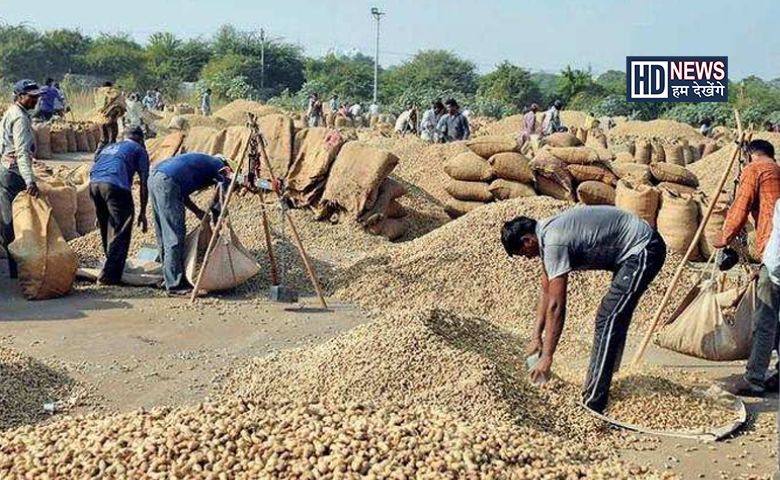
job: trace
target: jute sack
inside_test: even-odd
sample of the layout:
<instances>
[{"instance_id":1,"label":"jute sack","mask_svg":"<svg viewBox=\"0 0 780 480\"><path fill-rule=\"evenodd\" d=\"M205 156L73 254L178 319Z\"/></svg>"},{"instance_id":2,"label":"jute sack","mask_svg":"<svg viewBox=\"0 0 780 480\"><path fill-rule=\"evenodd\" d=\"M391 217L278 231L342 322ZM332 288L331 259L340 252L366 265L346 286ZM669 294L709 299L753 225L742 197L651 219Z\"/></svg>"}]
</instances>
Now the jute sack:
<instances>
[{"instance_id":1,"label":"jute sack","mask_svg":"<svg viewBox=\"0 0 780 480\"><path fill-rule=\"evenodd\" d=\"M63 129L66 135L67 148L68 152L72 153L78 151L76 136L74 131L72 127L68 126Z\"/></svg>"},{"instance_id":2,"label":"jute sack","mask_svg":"<svg viewBox=\"0 0 780 480\"><path fill-rule=\"evenodd\" d=\"M559 200L576 201L575 192L573 185L573 179L567 168L567 164L560 160L554 158L548 158L537 156L532 162L532 167L534 171L536 189L540 194L550 196Z\"/></svg>"},{"instance_id":3,"label":"jute sack","mask_svg":"<svg viewBox=\"0 0 780 480\"><path fill-rule=\"evenodd\" d=\"M643 164L633 163L616 162L611 165L612 170L619 179L627 180L630 184L638 184L651 185L652 177L648 166Z\"/></svg>"},{"instance_id":4,"label":"jute sack","mask_svg":"<svg viewBox=\"0 0 780 480\"><path fill-rule=\"evenodd\" d=\"M648 141L643 139L638 139L635 145L635 151L634 158L636 163L643 164L650 164L652 157L652 145Z\"/></svg>"},{"instance_id":5,"label":"jute sack","mask_svg":"<svg viewBox=\"0 0 780 480\"><path fill-rule=\"evenodd\" d=\"M629 163L629 164L634 162L634 158L632 153L628 151L623 151L615 154L615 160L613 161L620 163Z\"/></svg>"},{"instance_id":6,"label":"jute sack","mask_svg":"<svg viewBox=\"0 0 780 480\"><path fill-rule=\"evenodd\" d=\"M704 157L712 153L713 153L719 149L719 147L716 142L712 141L708 141L704 143L703 142L703 147L701 155L701 157Z\"/></svg>"},{"instance_id":7,"label":"jute sack","mask_svg":"<svg viewBox=\"0 0 780 480\"><path fill-rule=\"evenodd\" d=\"M343 138L338 131L321 127L301 129L296 135L295 140L296 151L286 179L288 196L295 207L300 208L313 205L319 201L326 184L328 174L333 163L344 142Z\"/></svg>"},{"instance_id":8,"label":"jute sack","mask_svg":"<svg viewBox=\"0 0 780 480\"><path fill-rule=\"evenodd\" d=\"M68 241L79 236L76 223L76 214L77 206L76 189L60 180L53 179L50 181L39 182L38 185L41 195L48 203L52 210L52 215L58 226L63 237Z\"/></svg>"},{"instance_id":9,"label":"jute sack","mask_svg":"<svg viewBox=\"0 0 780 480\"><path fill-rule=\"evenodd\" d=\"M616 193L614 187L598 181L586 181L579 184L577 188L577 195L579 200L586 205L614 205Z\"/></svg>"},{"instance_id":10,"label":"jute sack","mask_svg":"<svg viewBox=\"0 0 780 480\"><path fill-rule=\"evenodd\" d=\"M225 140L223 144L223 148L221 153L235 165L237 165L244 157L248 149L248 142L251 132L249 128L244 126L230 126L225 131Z\"/></svg>"},{"instance_id":11,"label":"jute sack","mask_svg":"<svg viewBox=\"0 0 780 480\"><path fill-rule=\"evenodd\" d=\"M669 251L681 254L685 254L694 238L698 227L699 213L698 203L690 196L682 196L663 190L657 220L657 230L664 240ZM699 249L697 244L689 259L694 260L699 258Z\"/></svg>"},{"instance_id":12,"label":"jute sack","mask_svg":"<svg viewBox=\"0 0 780 480\"><path fill-rule=\"evenodd\" d=\"M489 135L470 139L466 142L466 146L472 151L483 158L488 159L494 155L506 152L519 152L520 147L515 136L511 135Z\"/></svg>"},{"instance_id":13,"label":"jute sack","mask_svg":"<svg viewBox=\"0 0 780 480\"><path fill-rule=\"evenodd\" d=\"M90 173L91 165L86 164L76 168L70 172L66 178L66 183L74 187L76 191L76 211L75 215L76 225L76 229L79 236L83 236L97 228L96 221L96 208L90 194Z\"/></svg>"},{"instance_id":14,"label":"jute sack","mask_svg":"<svg viewBox=\"0 0 780 480\"><path fill-rule=\"evenodd\" d=\"M205 270L201 279L200 289L208 292L230 290L242 284L260 272L260 267L254 257L242 245L227 220L223 222L222 228ZM205 215L203 220L197 228L187 236L187 247L185 259L185 275L190 284L195 285L212 231L210 224L211 215Z\"/></svg>"},{"instance_id":15,"label":"jute sack","mask_svg":"<svg viewBox=\"0 0 780 480\"><path fill-rule=\"evenodd\" d=\"M63 237L54 219L51 208L43 198L33 198L23 191L15 199L12 206L13 214L13 224L16 238L9 246L9 252L18 264L19 272L19 283L24 297L29 300L37 300L59 297L68 293L72 287L78 265L78 258Z\"/></svg>"},{"instance_id":16,"label":"jute sack","mask_svg":"<svg viewBox=\"0 0 780 480\"><path fill-rule=\"evenodd\" d=\"M699 181L695 174L683 166L675 165L668 163L651 163L650 167L650 171L654 179L658 182L667 182L676 183L689 186L695 188L699 186Z\"/></svg>"},{"instance_id":17,"label":"jute sack","mask_svg":"<svg viewBox=\"0 0 780 480\"><path fill-rule=\"evenodd\" d=\"M382 236L391 241L394 241L402 237L408 231L408 227L405 221L397 218L385 218L367 228L368 232L372 234Z\"/></svg>"},{"instance_id":18,"label":"jute sack","mask_svg":"<svg viewBox=\"0 0 780 480\"><path fill-rule=\"evenodd\" d=\"M655 186L661 191L669 191L678 195L692 195L696 193L696 189L685 185L669 182L660 182Z\"/></svg>"},{"instance_id":19,"label":"jute sack","mask_svg":"<svg viewBox=\"0 0 780 480\"><path fill-rule=\"evenodd\" d=\"M615 206L638 216L654 227L656 226L656 220L660 199L658 190L648 185L636 185L621 179L617 185L615 199Z\"/></svg>"},{"instance_id":20,"label":"jute sack","mask_svg":"<svg viewBox=\"0 0 780 480\"><path fill-rule=\"evenodd\" d=\"M224 146L226 131L206 126L199 126L190 128L182 144L182 150L189 153L195 152L213 155L221 152Z\"/></svg>"},{"instance_id":21,"label":"jute sack","mask_svg":"<svg viewBox=\"0 0 780 480\"><path fill-rule=\"evenodd\" d=\"M491 166L485 159L471 151L465 151L455 156L448 160L444 167L444 171L447 175L456 180L469 181L476 181L487 182L493 178L494 172Z\"/></svg>"},{"instance_id":22,"label":"jute sack","mask_svg":"<svg viewBox=\"0 0 780 480\"><path fill-rule=\"evenodd\" d=\"M402 218L407 216L407 212L404 206L399 203L396 198L389 203L389 205L385 211L385 215L389 218Z\"/></svg>"},{"instance_id":23,"label":"jute sack","mask_svg":"<svg viewBox=\"0 0 780 480\"><path fill-rule=\"evenodd\" d=\"M530 160L520 153L510 152L505 152L496 154L490 157L488 161L493 170L494 175L500 179L508 180L525 183L532 183L534 178L532 169L530 165Z\"/></svg>"},{"instance_id":24,"label":"jute sack","mask_svg":"<svg viewBox=\"0 0 780 480\"><path fill-rule=\"evenodd\" d=\"M88 139L86 130L81 126L74 131L75 135L76 143L78 152L91 152Z\"/></svg>"},{"instance_id":25,"label":"jute sack","mask_svg":"<svg viewBox=\"0 0 780 480\"><path fill-rule=\"evenodd\" d=\"M272 169L275 175L280 178L284 178L292 161L293 155L294 138L295 134L292 120L289 116L282 114L269 114L258 119L258 125L266 141L266 151ZM261 171L261 175L265 178L271 178L263 161Z\"/></svg>"},{"instance_id":26,"label":"jute sack","mask_svg":"<svg viewBox=\"0 0 780 480\"><path fill-rule=\"evenodd\" d=\"M537 196L533 186L523 183L504 179L496 179L489 185L489 190L494 200L507 200L515 198Z\"/></svg>"},{"instance_id":27,"label":"jute sack","mask_svg":"<svg viewBox=\"0 0 780 480\"><path fill-rule=\"evenodd\" d=\"M681 166L685 166L686 164L685 159L683 155L683 148L681 144L676 142L670 145L667 145L664 147L665 151L665 161L668 163Z\"/></svg>"},{"instance_id":28,"label":"jute sack","mask_svg":"<svg viewBox=\"0 0 780 480\"><path fill-rule=\"evenodd\" d=\"M95 152L97 148L99 142L99 138L96 138L94 132L93 128L90 126L85 129L86 138L88 145L88 152Z\"/></svg>"},{"instance_id":29,"label":"jute sack","mask_svg":"<svg viewBox=\"0 0 780 480\"><path fill-rule=\"evenodd\" d=\"M64 130L58 129L57 130L51 129L50 139L51 151L54 154L58 154L67 153L68 149L67 136Z\"/></svg>"},{"instance_id":30,"label":"jute sack","mask_svg":"<svg viewBox=\"0 0 780 480\"><path fill-rule=\"evenodd\" d=\"M444 203L444 210L453 219L461 216L486 204L482 202L463 201L448 197Z\"/></svg>"},{"instance_id":31,"label":"jute sack","mask_svg":"<svg viewBox=\"0 0 780 480\"><path fill-rule=\"evenodd\" d=\"M379 187L389 175L399 162L398 157L390 152L354 141L347 143L342 147L333 164L327 180L322 198L326 204L338 207L348 212L356 219L365 210L371 208L377 198Z\"/></svg>"},{"instance_id":32,"label":"jute sack","mask_svg":"<svg viewBox=\"0 0 780 480\"><path fill-rule=\"evenodd\" d=\"M613 186L617 183L618 177L609 169L605 166L598 164L589 165L569 164L567 168L571 175L577 182L596 181L604 183Z\"/></svg>"},{"instance_id":33,"label":"jute sack","mask_svg":"<svg viewBox=\"0 0 780 480\"><path fill-rule=\"evenodd\" d=\"M599 161L598 153L593 149L589 147L544 147L552 156L569 164L589 164Z\"/></svg>"},{"instance_id":34,"label":"jute sack","mask_svg":"<svg viewBox=\"0 0 780 480\"><path fill-rule=\"evenodd\" d=\"M692 148L687 140L681 138L680 142L680 146L681 146L684 165L687 165L694 162L693 151L694 149Z\"/></svg>"},{"instance_id":35,"label":"jute sack","mask_svg":"<svg viewBox=\"0 0 780 480\"><path fill-rule=\"evenodd\" d=\"M552 147L571 147L582 146L583 144L577 137L568 132L557 132L544 137L541 141L542 145L548 145Z\"/></svg>"},{"instance_id":36,"label":"jute sack","mask_svg":"<svg viewBox=\"0 0 780 480\"><path fill-rule=\"evenodd\" d=\"M350 119L340 115L337 115L334 120L334 124L336 128L350 128L354 126L353 121Z\"/></svg>"},{"instance_id":37,"label":"jute sack","mask_svg":"<svg viewBox=\"0 0 780 480\"><path fill-rule=\"evenodd\" d=\"M164 137L153 139L146 143L149 156L150 163L153 164L172 157L178 154L183 143L185 135L185 132L174 132Z\"/></svg>"},{"instance_id":38,"label":"jute sack","mask_svg":"<svg viewBox=\"0 0 780 480\"><path fill-rule=\"evenodd\" d=\"M596 149L608 149L608 141L606 135L599 129L598 131L590 133L585 143L588 147Z\"/></svg>"},{"instance_id":39,"label":"jute sack","mask_svg":"<svg viewBox=\"0 0 780 480\"><path fill-rule=\"evenodd\" d=\"M658 140L654 139L651 142L651 163L661 163L666 161L665 150L664 152L664 147Z\"/></svg>"},{"instance_id":40,"label":"jute sack","mask_svg":"<svg viewBox=\"0 0 780 480\"><path fill-rule=\"evenodd\" d=\"M700 240L699 247L703 257L709 259L712 254L715 250L713 244L720 239L721 234L729 206L727 202L719 201L715 206L707 223L705 226L703 234ZM709 200L703 199L699 201L700 213L700 218L703 219L709 206Z\"/></svg>"},{"instance_id":41,"label":"jute sack","mask_svg":"<svg viewBox=\"0 0 780 480\"><path fill-rule=\"evenodd\" d=\"M752 342L752 314L756 307L755 282L750 282L746 288L733 289L718 293L715 279L706 279L693 288L694 299L673 322L662 329L656 338L656 343L660 346L681 353L699 358L716 361L743 360L749 358Z\"/></svg>"},{"instance_id":42,"label":"jute sack","mask_svg":"<svg viewBox=\"0 0 780 480\"><path fill-rule=\"evenodd\" d=\"M472 182L450 179L444 186L445 191L450 194L454 198L460 200L468 201L489 202L493 200L493 197L489 189L489 184L482 182Z\"/></svg>"},{"instance_id":43,"label":"jute sack","mask_svg":"<svg viewBox=\"0 0 780 480\"><path fill-rule=\"evenodd\" d=\"M407 193L407 189L399 182L391 178L386 178L379 188L376 200L373 206L361 215L358 220L362 224L366 225L374 223L379 220L393 216L388 213L391 208L391 204L401 197Z\"/></svg>"},{"instance_id":44,"label":"jute sack","mask_svg":"<svg viewBox=\"0 0 780 480\"><path fill-rule=\"evenodd\" d=\"M574 133L578 140L582 143L586 143L588 136L588 132L585 128L577 127Z\"/></svg>"},{"instance_id":45,"label":"jute sack","mask_svg":"<svg viewBox=\"0 0 780 480\"><path fill-rule=\"evenodd\" d=\"M35 153L34 157L38 159L52 159L51 142L51 133L49 125L45 124L36 124L34 128Z\"/></svg>"}]
</instances>

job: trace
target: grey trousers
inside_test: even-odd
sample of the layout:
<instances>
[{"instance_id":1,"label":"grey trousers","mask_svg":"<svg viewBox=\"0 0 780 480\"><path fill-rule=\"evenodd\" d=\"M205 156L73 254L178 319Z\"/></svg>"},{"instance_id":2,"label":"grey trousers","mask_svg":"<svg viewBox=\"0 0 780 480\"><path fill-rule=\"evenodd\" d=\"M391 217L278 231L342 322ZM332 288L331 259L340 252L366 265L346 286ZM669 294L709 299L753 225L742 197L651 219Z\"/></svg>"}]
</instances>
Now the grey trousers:
<instances>
[{"instance_id":1,"label":"grey trousers","mask_svg":"<svg viewBox=\"0 0 780 480\"><path fill-rule=\"evenodd\" d=\"M166 290L174 290L186 288L187 284L184 273L186 223L185 225L185 208L180 186L176 180L159 171L153 170L148 181L149 192L153 213L158 249L162 260L164 281Z\"/></svg>"},{"instance_id":2,"label":"grey trousers","mask_svg":"<svg viewBox=\"0 0 780 480\"><path fill-rule=\"evenodd\" d=\"M15 171L0 166L0 240L2 240L2 247L6 250L8 261L9 271L9 275L12 279L17 277L17 267L16 263L8 252L8 245L14 241L15 237L13 225L12 204L17 195L26 189L26 184L22 177Z\"/></svg>"},{"instance_id":3,"label":"grey trousers","mask_svg":"<svg viewBox=\"0 0 780 480\"><path fill-rule=\"evenodd\" d=\"M772 355L773 350L777 348L778 342L777 336L778 330L778 322L780 311L780 287L771 282L767 268L762 265L759 274L756 291L757 295L757 305L752 317L753 329L753 334L751 352L748 360L745 378L752 383L759 385L763 385Z\"/></svg>"}]
</instances>

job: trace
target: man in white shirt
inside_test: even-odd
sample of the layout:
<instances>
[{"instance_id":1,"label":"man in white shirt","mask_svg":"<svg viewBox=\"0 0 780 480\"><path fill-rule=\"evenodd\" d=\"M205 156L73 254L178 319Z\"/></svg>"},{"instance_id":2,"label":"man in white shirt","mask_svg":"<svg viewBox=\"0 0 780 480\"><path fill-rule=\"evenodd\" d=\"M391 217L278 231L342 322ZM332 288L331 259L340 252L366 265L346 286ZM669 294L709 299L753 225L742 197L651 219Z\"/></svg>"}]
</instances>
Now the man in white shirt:
<instances>
[{"instance_id":1,"label":"man in white shirt","mask_svg":"<svg viewBox=\"0 0 780 480\"><path fill-rule=\"evenodd\" d=\"M358 103L356 102L350 107L349 112L352 118L357 118L361 115L362 111L362 106Z\"/></svg>"}]
</instances>

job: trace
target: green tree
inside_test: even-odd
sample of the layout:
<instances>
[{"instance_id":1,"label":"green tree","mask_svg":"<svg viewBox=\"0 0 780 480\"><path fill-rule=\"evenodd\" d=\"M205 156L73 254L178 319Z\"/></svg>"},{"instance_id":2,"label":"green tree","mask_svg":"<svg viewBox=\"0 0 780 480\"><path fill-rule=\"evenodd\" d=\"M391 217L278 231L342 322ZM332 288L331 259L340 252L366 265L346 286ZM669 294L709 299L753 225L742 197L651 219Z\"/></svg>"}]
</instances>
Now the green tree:
<instances>
[{"instance_id":1,"label":"green tree","mask_svg":"<svg viewBox=\"0 0 780 480\"><path fill-rule=\"evenodd\" d=\"M617 70L608 70L597 77L595 83L611 94L624 95L626 94L626 75L624 72Z\"/></svg>"},{"instance_id":2,"label":"green tree","mask_svg":"<svg viewBox=\"0 0 780 480\"><path fill-rule=\"evenodd\" d=\"M557 91L558 97L564 104L568 104L576 94L587 91L591 93L600 89L594 82L590 70L573 69L568 65L561 73L557 83Z\"/></svg>"},{"instance_id":3,"label":"green tree","mask_svg":"<svg viewBox=\"0 0 780 480\"><path fill-rule=\"evenodd\" d=\"M466 95L473 95L477 89L477 75L475 65L471 62L460 58L452 52L441 50L426 50L418 52L412 59L398 66L386 70L380 82L380 94L385 101L399 96L408 89L412 88L459 92Z\"/></svg>"},{"instance_id":4,"label":"green tree","mask_svg":"<svg viewBox=\"0 0 780 480\"><path fill-rule=\"evenodd\" d=\"M479 86L477 92L478 97L501 104L514 106L516 110L522 109L522 107L534 102L542 102L541 92L537 84L532 80L529 71L505 61L498 66L495 70L481 77L478 82Z\"/></svg>"},{"instance_id":5,"label":"green tree","mask_svg":"<svg viewBox=\"0 0 780 480\"><path fill-rule=\"evenodd\" d=\"M103 34L92 42L84 57L87 73L115 78L130 76L137 78L142 78L147 76L145 56L142 47L125 34L117 34L113 35Z\"/></svg>"},{"instance_id":6,"label":"green tree","mask_svg":"<svg viewBox=\"0 0 780 480\"><path fill-rule=\"evenodd\" d=\"M59 29L57 30L48 31L43 34L43 41L47 50L47 60L46 67L49 73L46 75L58 78L63 77L66 73L70 73L82 71L84 67L83 56L89 49L91 42L90 38L84 35L77 30Z\"/></svg>"},{"instance_id":7,"label":"green tree","mask_svg":"<svg viewBox=\"0 0 780 480\"><path fill-rule=\"evenodd\" d=\"M212 52L208 43L198 39L191 39L181 43L177 50L177 54L175 62L175 70L178 76L181 80L190 82L197 81L200 73L204 67L212 57Z\"/></svg>"},{"instance_id":8,"label":"green tree","mask_svg":"<svg viewBox=\"0 0 780 480\"><path fill-rule=\"evenodd\" d=\"M0 25L0 77L8 81L15 81L22 78L40 79L48 74L46 69L48 54L47 47L40 34L27 26L6 26Z\"/></svg>"},{"instance_id":9,"label":"green tree","mask_svg":"<svg viewBox=\"0 0 780 480\"><path fill-rule=\"evenodd\" d=\"M331 53L319 59L307 59L305 63L305 77L307 82L317 82L324 89L317 93L324 97L335 95L345 101L367 101L371 99L373 91L373 59L359 53L353 56L337 55Z\"/></svg>"}]
</instances>

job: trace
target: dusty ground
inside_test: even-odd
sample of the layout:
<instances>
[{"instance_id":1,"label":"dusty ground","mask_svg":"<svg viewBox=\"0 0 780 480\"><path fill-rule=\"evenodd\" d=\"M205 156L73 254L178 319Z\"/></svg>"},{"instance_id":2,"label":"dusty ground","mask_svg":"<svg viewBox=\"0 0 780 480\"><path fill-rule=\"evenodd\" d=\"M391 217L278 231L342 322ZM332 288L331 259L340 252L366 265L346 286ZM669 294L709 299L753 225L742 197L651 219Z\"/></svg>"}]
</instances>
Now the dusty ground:
<instances>
[{"instance_id":1,"label":"dusty ground","mask_svg":"<svg viewBox=\"0 0 780 480\"><path fill-rule=\"evenodd\" d=\"M132 296L107 299L99 290L80 290L67 298L31 303L22 299L13 282L3 278L0 282L0 342L39 359L66 369L69 375L92 388L97 407L120 411L163 404L178 405L196 402L206 397L227 370L244 359L308 343L321 342L368 320L363 314L347 305L334 303L327 313L311 307L302 309L273 303L260 298L253 301L207 300L197 309L182 308L188 300L161 297L149 290L138 290ZM639 445L649 450L626 449L621 456L676 473L682 478L769 478L775 465L773 424L778 405L776 397L764 402L749 402L751 423L733 438L712 445L693 441L637 435ZM715 381L731 378L744 368L738 361L721 364L696 360L652 348L649 357L650 362L696 369ZM303 298L308 307L317 306L314 298Z\"/></svg>"}]
</instances>

